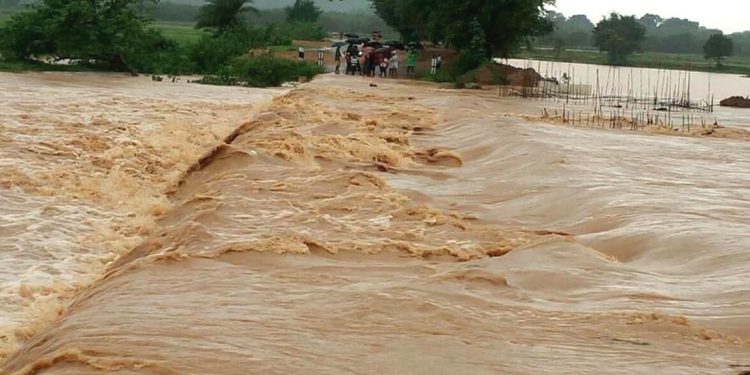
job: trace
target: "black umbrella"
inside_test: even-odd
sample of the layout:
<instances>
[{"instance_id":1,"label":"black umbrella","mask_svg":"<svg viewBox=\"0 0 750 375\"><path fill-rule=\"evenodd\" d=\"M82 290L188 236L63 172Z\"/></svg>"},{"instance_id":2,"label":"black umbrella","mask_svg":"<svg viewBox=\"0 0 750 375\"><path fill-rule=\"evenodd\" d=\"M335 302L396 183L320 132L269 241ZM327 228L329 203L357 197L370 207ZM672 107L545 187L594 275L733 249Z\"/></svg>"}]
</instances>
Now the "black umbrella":
<instances>
[{"instance_id":1,"label":"black umbrella","mask_svg":"<svg viewBox=\"0 0 750 375\"><path fill-rule=\"evenodd\" d=\"M345 34L343 35L347 38L358 39L360 38L359 35L355 34L348 33L350 34Z\"/></svg>"},{"instance_id":2,"label":"black umbrella","mask_svg":"<svg viewBox=\"0 0 750 375\"><path fill-rule=\"evenodd\" d=\"M406 47L404 43L397 41L387 41L383 44L390 47L394 49L401 50L405 50Z\"/></svg>"},{"instance_id":3,"label":"black umbrella","mask_svg":"<svg viewBox=\"0 0 750 375\"><path fill-rule=\"evenodd\" d=\"M356 38L350 38L352 39L348 39L344 42L347 44L362 44L360 39Z\"/></svg>"}]
</instances>

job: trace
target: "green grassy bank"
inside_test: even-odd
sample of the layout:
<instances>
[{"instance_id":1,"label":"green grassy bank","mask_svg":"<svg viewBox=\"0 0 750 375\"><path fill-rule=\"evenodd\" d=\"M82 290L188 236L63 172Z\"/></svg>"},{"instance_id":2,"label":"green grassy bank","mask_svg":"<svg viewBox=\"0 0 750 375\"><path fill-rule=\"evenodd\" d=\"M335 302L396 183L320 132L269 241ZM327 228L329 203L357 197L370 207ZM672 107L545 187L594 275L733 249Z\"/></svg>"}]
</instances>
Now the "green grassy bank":
<instances>
[{"instance_id":1,"label":"green grassy bank","mask_svg":"<svg viewBox=\"0 0 750 375\"><path fill-rule=\"evenodd\" d=\"M193 24L173 23L161 22L152 24L150 27L160 30L166 37L176 41L177 42L184 45L197 42L201 37L208 34L208 32L204 30L195 29Z\"/></svg>"}]
</instances>

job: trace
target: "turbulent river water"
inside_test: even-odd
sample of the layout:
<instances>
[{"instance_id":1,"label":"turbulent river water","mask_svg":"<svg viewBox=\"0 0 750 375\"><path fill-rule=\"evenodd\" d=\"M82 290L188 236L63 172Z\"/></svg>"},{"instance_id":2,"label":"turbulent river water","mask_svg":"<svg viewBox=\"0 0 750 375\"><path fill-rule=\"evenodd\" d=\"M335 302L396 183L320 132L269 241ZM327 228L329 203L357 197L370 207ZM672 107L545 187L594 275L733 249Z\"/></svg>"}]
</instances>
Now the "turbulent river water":
<instances>
[{"instance_id":1,"label":"turbulent river water","mask_svg":"<svg viewBox=\"0 0 750 375\"><path fill-rule=\"evenodd\" d=\"M740 139L672 136L556 126L533 120L538 104L481 93L439 89L433 86L380 81L376 87L359 78L326 76L293 90L252 90L154 82L114 76L49 74L43 75L0 75L0 302L4 374L246 374L250 373L409 374L620 374L737 374L750 367L750 236L750 142Z\"/></svg>"}]
</instances>

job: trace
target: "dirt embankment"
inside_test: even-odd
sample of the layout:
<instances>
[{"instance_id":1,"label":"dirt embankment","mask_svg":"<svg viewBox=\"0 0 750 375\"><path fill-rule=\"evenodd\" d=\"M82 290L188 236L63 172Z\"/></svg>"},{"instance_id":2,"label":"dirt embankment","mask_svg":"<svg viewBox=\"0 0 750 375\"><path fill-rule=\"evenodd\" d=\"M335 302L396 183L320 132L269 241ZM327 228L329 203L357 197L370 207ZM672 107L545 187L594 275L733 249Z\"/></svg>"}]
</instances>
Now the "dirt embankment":
<instances>
[{"instance_id":1,"label":"dirt embankment","mask_svg":"<svg viewBox=\"0 0 750 375\"><path fill-rule=\"evenodd\" d=\"M727 107L746 108L750 108L750 98L747 98L739 96L735 96L725 99L720 102L720 106Z\"/></svg>"},{"instance_id":2,"label":"dirt embankment","mask_svg":"<svg viewBox=\"0 0 750 375\"><path fill-rule=\"evenodd\" d=\"M475 70L474 75L475 82L481 85L491 85L502 84L514 86L536 86L539 81L543 80L542 76L532 68L525 69L514 67L506 64L486 64Z\"/></svg>"}]
</instances>

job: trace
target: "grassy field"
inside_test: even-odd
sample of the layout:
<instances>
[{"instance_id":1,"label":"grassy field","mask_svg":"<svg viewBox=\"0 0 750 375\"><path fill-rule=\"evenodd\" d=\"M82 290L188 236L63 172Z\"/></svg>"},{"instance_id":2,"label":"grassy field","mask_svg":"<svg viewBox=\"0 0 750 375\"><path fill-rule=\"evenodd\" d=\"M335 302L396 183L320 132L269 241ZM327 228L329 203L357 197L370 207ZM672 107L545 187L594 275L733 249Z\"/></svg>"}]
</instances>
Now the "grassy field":
<instances>
[{"instance_id":1,"label":"grassy field","mask_svg":"<svg viewBox=\"0 0 750 375\"><path fill-rule=\"evenodd\" d=\"M149 27L162 31L165 36L176 41L181 44L189 44L198 41L203 36L208 34L206 31L195 29L193 24L165 23L155 23Z\"/></svg>"},{"instance_id":2,"label":"grassy field","mask_svg":"<svg viewBox=\"0 0 750 375\"><path fill-rule=\"evenodd\" d=\"M629 59L627 66L649 68L675 69L682 70L689 64L692 70L697 71L740 74L750 74L750 56L737 56L726 59L722 68L717 70L715 61L704 59L702 55L694 54L681 54L650 52L646 52L632 55ZM607 65L607 54L594 51L566 51L559 57L551 50L537 49L532 51L525 50L515 56L515 58L582 63Z\"/></svg>"}]
</instances>

